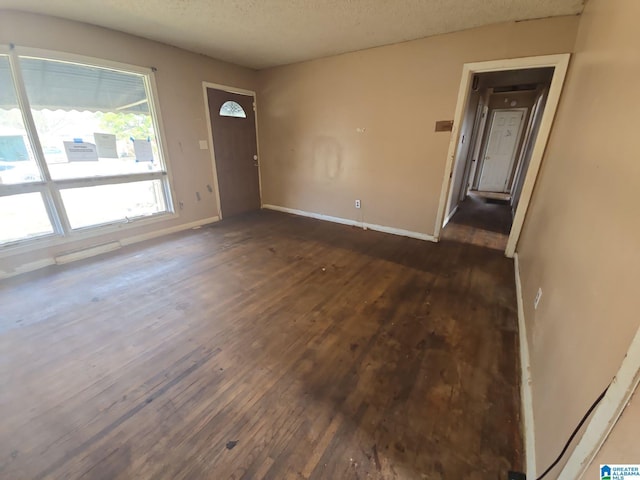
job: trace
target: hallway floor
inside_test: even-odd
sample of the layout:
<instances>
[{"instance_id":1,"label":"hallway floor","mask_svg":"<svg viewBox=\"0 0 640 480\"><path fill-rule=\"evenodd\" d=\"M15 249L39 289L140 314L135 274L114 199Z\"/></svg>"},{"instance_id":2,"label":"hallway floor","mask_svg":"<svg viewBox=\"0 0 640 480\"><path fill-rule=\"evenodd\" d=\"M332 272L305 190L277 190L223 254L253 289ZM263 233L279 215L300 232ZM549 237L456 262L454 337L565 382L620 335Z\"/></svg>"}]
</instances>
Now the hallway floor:
<instances>
[{"instance_id":1,"label":"hallway floor","mask_svg":"<svg viewBox=\"0 0 640 480\"><path fill-rule=\"evenodd\" d=\"M512 223L511 206L505 201L488 199L472 193L460 204L458 210L442 231L442 238L448 240L459 241L497 250L505 250Z\"/></svg>"}]
</instances>

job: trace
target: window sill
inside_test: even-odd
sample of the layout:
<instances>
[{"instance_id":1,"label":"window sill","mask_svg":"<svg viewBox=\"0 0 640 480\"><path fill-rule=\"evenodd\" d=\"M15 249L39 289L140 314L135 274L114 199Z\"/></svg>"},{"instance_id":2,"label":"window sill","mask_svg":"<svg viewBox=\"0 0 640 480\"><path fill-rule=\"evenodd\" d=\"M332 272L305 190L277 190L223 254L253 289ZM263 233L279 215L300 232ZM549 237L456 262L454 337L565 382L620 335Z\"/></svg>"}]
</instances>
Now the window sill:
<instances>
[{"instance_id":1,"label":"window sill","mask_svg":"<svg viewBox=\"0 0 640 480\"><path fill-rule=\"evenodd\" d=\"M0 258L8 257L14 255L30 252L36 250L48 248L60 245L69 244L74 242L98 237L121 231L127 231L135 228L142 227L179 218L179 214L172 212L165 212L124 222L109 223L91 227L87 227L73 231L69 234L65 236L53 234L44 235L15 242L0 247Z\"/></svg>"}]
</instances>

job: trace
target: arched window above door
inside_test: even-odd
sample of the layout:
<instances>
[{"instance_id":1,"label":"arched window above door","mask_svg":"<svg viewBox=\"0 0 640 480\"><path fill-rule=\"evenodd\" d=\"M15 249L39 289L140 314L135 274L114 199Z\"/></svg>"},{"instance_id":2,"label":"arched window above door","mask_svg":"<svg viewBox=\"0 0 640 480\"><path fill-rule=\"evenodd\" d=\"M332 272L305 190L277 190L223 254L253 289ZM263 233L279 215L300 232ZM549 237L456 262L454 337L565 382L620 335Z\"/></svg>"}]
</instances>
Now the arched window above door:
<instances>
[{"instance_id":1,"label":"arched window above door","mask_svg":"<svg viewBox=\"0 0 640 480\"><path fill-rule=\"evenodd\" d=\"M247 118L246 114L244 110L241 105L234 101L225 101L221 107L219 112L220 116L234 117L241 118Z\"/></svg>"}]
</instances>

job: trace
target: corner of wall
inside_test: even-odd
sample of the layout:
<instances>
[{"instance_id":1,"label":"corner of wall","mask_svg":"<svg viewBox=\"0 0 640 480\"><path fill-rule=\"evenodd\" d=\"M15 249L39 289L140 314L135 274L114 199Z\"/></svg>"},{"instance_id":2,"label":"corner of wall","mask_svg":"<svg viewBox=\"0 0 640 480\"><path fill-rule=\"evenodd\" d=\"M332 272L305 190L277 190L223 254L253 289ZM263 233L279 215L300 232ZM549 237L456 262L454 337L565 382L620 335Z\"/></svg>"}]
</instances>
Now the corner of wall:
<instances>
[{"instance_id":1,"label":"corner of wall","mask_svg":"<svg viewBox=\"0 0 640 480\"><path fill-rule=\"evenodd\" d=\"M518 253L514 253L514 263L517 303L519 341L521 380L520 390L522 423L524 438L527 478L537 479L536 468L535 437L531 371L530 362L528 340L524 310L524 306Z\"/></svg>"}]
</instances>

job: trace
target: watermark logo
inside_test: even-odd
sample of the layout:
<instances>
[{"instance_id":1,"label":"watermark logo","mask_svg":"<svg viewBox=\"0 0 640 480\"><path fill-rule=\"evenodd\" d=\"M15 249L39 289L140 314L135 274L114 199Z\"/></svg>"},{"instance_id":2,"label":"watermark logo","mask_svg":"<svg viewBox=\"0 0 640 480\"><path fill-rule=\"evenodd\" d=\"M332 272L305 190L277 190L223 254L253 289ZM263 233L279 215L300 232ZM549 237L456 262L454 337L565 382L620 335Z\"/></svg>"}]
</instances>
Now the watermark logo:
<instances>
[{"instance_id":1,"label":"watermark logo","mask_svg":"<svg viewBox=\"0 0 640 480\"><path fill-rule=\"evenodd\" d=\"M625 465L621 464L617 465L610 465L602 464L600 467L600 480L640 480L640 464L633 464Z\"/></svg>"}]
</instances>

